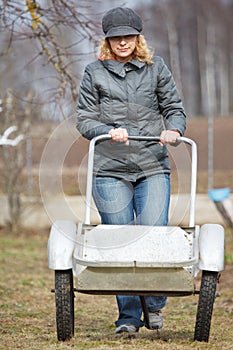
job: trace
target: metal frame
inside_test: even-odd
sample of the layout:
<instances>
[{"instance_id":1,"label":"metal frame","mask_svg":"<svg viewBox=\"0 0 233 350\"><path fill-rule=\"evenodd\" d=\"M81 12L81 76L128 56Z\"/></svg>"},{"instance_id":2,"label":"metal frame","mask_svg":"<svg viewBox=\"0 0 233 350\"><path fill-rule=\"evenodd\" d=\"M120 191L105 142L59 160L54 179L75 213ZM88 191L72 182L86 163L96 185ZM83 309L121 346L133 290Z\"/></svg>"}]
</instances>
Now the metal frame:
<instances>
[{"instance_id":1,"label":"metal frame","mask_svg":"<svg viewBox=\"0 0 233 350\"><path fill-rule=\"evenodd\" d=\"M101 135L94 138L90 141L88 159L87 181L86 188L86 196L85 219L85 224L90 225L91 219L91 207L92 191L93 171L94 157L95 147L97 142L101 142L112 139L109 134L104 134L106 135ZM191 146L191 156L192 160L191 171L191 177L190 200L189 225L189 227L195 227L195 214L196 192L197 168L197 148L196 143L192 140L188 138L184 137L180 137L176 140L180 143L183 142ZM160 137L141 136L129 136L128 138L129 140L144 141L153 141L160 142Z\"/></svg>"}]
</instances>

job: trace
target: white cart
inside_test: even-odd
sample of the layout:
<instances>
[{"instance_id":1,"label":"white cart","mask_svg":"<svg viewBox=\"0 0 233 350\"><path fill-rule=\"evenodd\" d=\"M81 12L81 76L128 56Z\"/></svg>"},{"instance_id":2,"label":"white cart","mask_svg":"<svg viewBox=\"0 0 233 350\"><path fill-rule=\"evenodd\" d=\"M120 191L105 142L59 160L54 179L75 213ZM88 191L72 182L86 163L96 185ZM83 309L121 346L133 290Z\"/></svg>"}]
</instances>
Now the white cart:
<instances>
[{"instance_id":1,"label":"white cart","mask_svg":"<svg viewBox=\"0 0 233 350\"><path fill-rule=\"evenodd\" d=\"M183 137L178 138L179 143L184 142L191 146L192 159L189 227L170 226L166 227L126 225L91 225L90 214L92 192L93 162L96 143L110 139L110 135L102 135L93 139L90 143L88 165L86 198L86 211L85 222L77 225L75 222L58 220L52 226L48 243L48 260L49 268L55 271L55 291L57 335L59 341L69 340L74 334L74 292L91 294L120 295L139 295L141 300L145 323L149 326L148 312L144 299L146 295L163 296L185 296L199 293L199 300L197 310L194 340L208 342L214 301L219 274L224 268L224 230L222 226L214 224L195 225L195 209L197 166L197 148L195 142L190 139ZM159 141L159 137L146 137L130 136L129 140L146 141ZM202 270L201 286L197 291L195 281L198 270ZM74 287L73 276L76 282Z\"/></svg>"}]
</instances>

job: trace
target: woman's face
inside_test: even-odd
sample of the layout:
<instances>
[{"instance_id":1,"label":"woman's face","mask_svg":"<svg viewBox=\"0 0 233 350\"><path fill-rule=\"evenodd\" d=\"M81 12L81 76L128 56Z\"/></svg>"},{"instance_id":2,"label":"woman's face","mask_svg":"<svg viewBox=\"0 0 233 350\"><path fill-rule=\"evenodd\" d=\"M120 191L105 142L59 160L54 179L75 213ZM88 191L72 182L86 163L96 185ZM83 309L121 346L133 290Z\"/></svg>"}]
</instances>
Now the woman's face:
<instances>
[{"instance_id":1,"label":"woman's face","mask_svg":"<svg viewBox=\"0 0 233 350\"><path fill-rule=\"evenodd\" d=\"M131 60L133 51L135 50L137 38L137 35L129 35L125 36L111 37L108 39L112 51L115 55L117 61L124 62Z\"/></svg>"}]
</instances>

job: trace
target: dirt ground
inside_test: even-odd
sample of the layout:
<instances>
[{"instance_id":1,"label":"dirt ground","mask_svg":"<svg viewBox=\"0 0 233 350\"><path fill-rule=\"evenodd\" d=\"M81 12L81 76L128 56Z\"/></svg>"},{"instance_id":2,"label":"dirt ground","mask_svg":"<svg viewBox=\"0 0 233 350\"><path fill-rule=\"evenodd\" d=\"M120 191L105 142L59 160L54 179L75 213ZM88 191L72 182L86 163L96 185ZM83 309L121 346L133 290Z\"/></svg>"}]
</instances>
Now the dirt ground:
<instances>
[{"instance_id":1,"label":"dirt ground","mask_svg":"<svg viewBox=\"0 0 233 350\"><path fill-rule=\"evenodd\" d=\"M232 154L233 144L233 117L225 118L219 118L214 119L214 133L213 137L214 145L214 170L220 171L233 171L233 158ZM207 158L208 150L208 120L203 118L196 118L192 119L187 119L187 128L185 136L192 138L197 143L199 156L198 161L198 167L200 171L207 170L208 168L208 156Z\"/></svg>"},{"instance_id":2,"label":"dirt ground","mask_svg":"<svg viewBox=\"0 0 233 350\"><path fill-rule=\"evenodd\" d=\"M32 126L32 172L34 179L34 193L39 194L38 182L39 170L41 166L41 160L48 150L52 155L48 162L48 167L57 164L57 160L62 156L62 170L64 175L62 179L66 194L71 195L78 195L77 176L77 170L83 162L85 163L89 143L85 139L81 138L75 128L75 120L73 117L67 131L67 126L62 121L60 124L45 122ZM233 158L232 154L233 144L233 116L227 118L219 117L214 120L214 139L213 180L213 188L229 187L233 189ZM197 143L198 149L198 178L197 191L200 193L206 193L208 189L208 118L187 118L187 128L185 136L191 138ZM4 193L4 184L3 175L0 173L0 190ZM0 153L0 169L2 166L2 153ZM51 152L48 146L53 144ZM27 169L25 169L24 175L26 178ZM177 158L182 160L182 155Z\"/></svg>"},{"instance_id":3,"label":"dirt ground","mask_svg":"<svg viewBox=\"0 0 233 350\"><path fill-rule=\"evenodd\" d=\"M219 117L214 119L214 134L213 138L214 142L214 170L233 170L233 159L232 155L233 141L233 116L225 118ZM197 143L199 156L198 161L198 167L200 171L208 170L208 119L200 117L201 118L187 118L187 127L185 136L193 139ZM35 166L39 165L42 153L47 140L52 137L54 130L60 125L58 124L45 122L33 127L32 131L34 143L32 159ZM83 138L80 142L73 144L68 153L65 165L70 167L77 166L87 151L88 143ZM75 119L72 119L71 132L73 131L76 136L75 125ZM71 137L68 132L67 137ZM64 144L67 141L63 139ZM65 138L65 131L63 135Z\"/></svg>"},{"instance_id":4,"label":"dirt ground","mask_svg":"<svg viewBox=\"0 0 233 350\"><path fill-rule=\"evenodd\" d=\"M214 134L213 138L214 142L214 169L218 171L229 170L229 171L233 170L233 158L232 154L233 144L233 117L223 118L218 117L214 121ZM187 118L187 127L185 135L186 137L190 137L192 139L197 143L199 156L198 159L198 167L201 172L208 169L208 120L207 118ZM67 165L73 166L79 162L76 145L74 144L67 156ZM87 143L83 141L82 145L83 146L79 148L81 157L87 151Z\"/></svg>"},{"instance_id":5,"label":"dirt ground","mask_svg":"<svg viewBox=\"0 0 233 350\"><path fill-rule=\"evenodd\" d=\"M75 120L74 118L69 126L69 131L62 123L58 125L54 124L47 124L43 127L41 125L34 129L33 148L33 166L35 169L35 175L41 164L40 162L43 151L49 150L49 152L53 154L53 158L49 159L50 163L56 163L55 153L59 157L67 146L62 164L64 174L63 183L67 194L77 194L77 186L72 188L71 184L75 182L78 167L82 166L85 162L88 149L88 141L80 137L75 130ZM214 121L214 146L213 153L214 157L213 162L213 188L229 187L233 189L233 158L232 154L233 144L233 117L223 118L218 117ZM197 191L200 193L206 193L208 189L208 118L187 118L187 128L185 136L191 138L197 143L198 151L198 182ZM182 147L178 159L182 164ZM48 144L53 149L50 152ZM50 141L46 146L47 140Z\"/></svg>"}]
</instances>

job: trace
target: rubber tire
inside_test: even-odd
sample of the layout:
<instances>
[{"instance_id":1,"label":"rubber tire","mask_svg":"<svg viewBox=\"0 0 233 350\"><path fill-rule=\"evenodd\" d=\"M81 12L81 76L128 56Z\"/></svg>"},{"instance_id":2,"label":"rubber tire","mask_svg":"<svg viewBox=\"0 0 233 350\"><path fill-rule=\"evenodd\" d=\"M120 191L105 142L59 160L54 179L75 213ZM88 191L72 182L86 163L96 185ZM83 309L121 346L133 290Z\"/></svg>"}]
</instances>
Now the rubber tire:
<instances>
[{"instance_id":1,"label":"rubber tire","mask_svg":"<svg viewBox=\"0 0 233 350\"><path fill-rule=\"evenodd\" d=\"M57 335L58 341L63 341L70 340L74 335L74 295L73 280L73 276L72 269L67 270L55 270L55 293L56 315Z\"/></svg>"},{"instance_id":2,"label":"rubber tire","mask_svg":"<svg viewBox=\"0 0 233 350\"><path fill-rule=\"evenodd\" d=\"M200 292L197 311L195 328L194 339L201 342L208 342L210 330L213 307L215 299L216 287L218 279L218 272L211 271L207 271L203 270L202 273Z\"/></svg>"}]
</instances>

